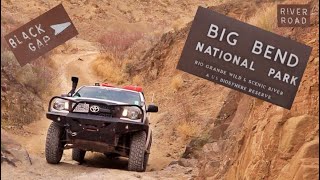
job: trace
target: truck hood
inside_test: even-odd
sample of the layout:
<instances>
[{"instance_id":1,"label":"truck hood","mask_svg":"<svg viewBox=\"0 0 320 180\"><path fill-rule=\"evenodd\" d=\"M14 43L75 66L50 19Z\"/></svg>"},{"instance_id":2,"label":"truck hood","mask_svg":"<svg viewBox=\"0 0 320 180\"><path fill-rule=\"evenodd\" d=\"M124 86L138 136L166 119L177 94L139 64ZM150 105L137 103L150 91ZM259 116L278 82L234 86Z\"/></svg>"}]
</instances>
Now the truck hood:
<instances>
[{"instance_id":1,"label":"truck hood","mask_svg":"<svg viewBox=\"0 0 320 180\"><path fill-rule=\"evenodd\" d=\"M78 101L82 101L96 103L104 103L112 105L124 105L128 103L118 102L120 101L115 101L100 99L94 98L78 97L68 97L68 99Z\"/></svg>"}]
</instances>

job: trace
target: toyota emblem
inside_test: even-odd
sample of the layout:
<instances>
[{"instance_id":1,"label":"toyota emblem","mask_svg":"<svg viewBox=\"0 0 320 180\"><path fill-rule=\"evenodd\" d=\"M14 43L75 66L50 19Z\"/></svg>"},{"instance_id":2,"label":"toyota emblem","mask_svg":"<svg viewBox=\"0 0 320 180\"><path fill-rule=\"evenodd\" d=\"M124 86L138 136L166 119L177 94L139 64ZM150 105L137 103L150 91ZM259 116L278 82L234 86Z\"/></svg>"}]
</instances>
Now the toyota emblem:
<instances>
[{"instance_id":1,"label":"toyota emblem","mask_svg":"<svg viewBox=\"0 0 320 180\"><path fill-rule=\"evenodd\" d=\"M99 106L95 105L93 105L90 107L90 111L94 113L100 112L99 111Z\"/></svg>"}]
</instances>

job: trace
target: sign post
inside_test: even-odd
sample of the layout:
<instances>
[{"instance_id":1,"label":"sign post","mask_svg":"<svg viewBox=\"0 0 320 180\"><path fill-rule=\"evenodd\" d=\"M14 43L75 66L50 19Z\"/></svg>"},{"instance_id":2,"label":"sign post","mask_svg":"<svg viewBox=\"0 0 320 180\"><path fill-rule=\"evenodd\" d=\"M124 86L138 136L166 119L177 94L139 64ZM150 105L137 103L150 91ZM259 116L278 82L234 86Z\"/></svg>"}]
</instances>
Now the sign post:
<instances>
[{"instance_id":1,"label":"sign post","mask_svg":"<svg viewBox=\"0 0 320 180\"><path fill-rule=\"evenodd\" d=\"M79 34L72 22L64 8L62 4L59 5L48 11L36 18L32 20L16 30L6 35L5 39L21 66L22 66L39 57L75 36Z\"/></svg>"}]
</instances>

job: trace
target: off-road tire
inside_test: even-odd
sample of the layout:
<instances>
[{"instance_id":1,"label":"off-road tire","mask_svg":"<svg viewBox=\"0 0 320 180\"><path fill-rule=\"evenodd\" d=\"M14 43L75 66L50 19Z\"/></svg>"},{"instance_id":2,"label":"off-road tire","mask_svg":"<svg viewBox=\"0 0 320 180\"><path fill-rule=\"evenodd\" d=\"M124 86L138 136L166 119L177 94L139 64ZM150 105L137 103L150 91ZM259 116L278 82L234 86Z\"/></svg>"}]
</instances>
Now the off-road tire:
<instances>
[{"instance_id":1,"label":"off-road tire","mask_svg":"<svg viewBox=\"0 0 320 180\"><path fill-rule=\"evenodd\" d=\"M131 141L129 157L128 166L128 170L131 171L143 172L146 168L144 167L145 161L145 154L146 132L144 131L140 131L134 134L133 135Z\"/></svg>"},{"instance_id":2,"label":"off-road tire","mask_svg":"<svg viewBox=\"0 0 320 180\"><path fill-rule=\"evenodd\" d=\"M53 122L52 122L49 127L47 134L46 140L45 151L46 161L51 164L58 164L60 161L62 157L63 153L63 144L61 141L62 138L64 133L64 128L58 125L57 123Z\"/></svg>"},{"instance_id":3,"label":"off-road tire","mask_svg":"<svg viewBox=\"0 0 320 180\"><path fill-rule=\"evenodd\" d=\"M86 153L86 151L78 148L73 148L72 151L72 160L74 160L80 163L80 164L84 162L84 158Z\"/></svg>"}]
</instances>

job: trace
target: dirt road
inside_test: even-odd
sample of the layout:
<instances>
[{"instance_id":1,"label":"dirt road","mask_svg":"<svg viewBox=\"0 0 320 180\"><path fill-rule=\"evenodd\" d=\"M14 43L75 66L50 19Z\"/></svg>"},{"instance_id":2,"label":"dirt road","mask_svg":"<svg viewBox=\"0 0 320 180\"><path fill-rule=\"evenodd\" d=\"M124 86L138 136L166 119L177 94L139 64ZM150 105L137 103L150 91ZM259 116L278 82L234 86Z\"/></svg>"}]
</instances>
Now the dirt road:
<instances>
[{"instance_id":1,"label":"dirt road","mask_svg":"<svg viewBox=\"0 0 320 180\"><path fill-rule=\"evenodd\" d=\"M161 156L164 155L158 149L155 143L151 150L151 154L147 170L150 172L140 173L127 171L127 159L107 159L103 154L90 152L87 153L85 158L86 162L81 165L71 159L71 150L65 150L60 164L56 165L47 164L45 160L44 153L45 141L48 127L51 122L45 118L45 112L43 112L44 115L42 119L23 127L24 134L16 133L8 134L15 140L23 146L28 152L31 159L32 165L24 162L18 163L18 167L15 168L4 163L1 164L2 170L1 179L190 179L196 171L191 168L186 168L176 164L161 170L164 163ZM57 67L59 76L53 83L56 87L54 94L58 95L69 91L71 86L71 76L76 76L80 78L79 86L86 84L93 84L102 80L91 71L90 64L99 55L99 51L96 46L86 41L79 39L71 40L71 44L77 48L77 53L67 52L55 54L52 58ZM44 105L47 109L47 100L45 100Z\"/></svg>"}]
</instances>

